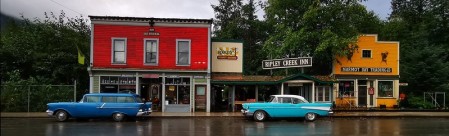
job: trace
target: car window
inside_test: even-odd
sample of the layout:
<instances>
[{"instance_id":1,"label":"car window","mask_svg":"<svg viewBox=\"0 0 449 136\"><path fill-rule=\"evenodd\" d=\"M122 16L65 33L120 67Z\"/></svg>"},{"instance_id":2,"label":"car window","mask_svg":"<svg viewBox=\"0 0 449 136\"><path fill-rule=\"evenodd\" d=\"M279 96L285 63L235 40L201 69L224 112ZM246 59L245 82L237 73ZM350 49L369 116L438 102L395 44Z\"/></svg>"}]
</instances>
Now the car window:
<instances>
[{"instance_id":1,"label":"car window","mask_svg":"<svg viewBox=\"0 0 449 136\"><path fill-rule=\"evenodd\" d=\"M86 96L85 99L86 97L85 102L90 103L95 103L100 102L100 96Z\"/></svg>"},{"instance_id":2,"label":"car window","mask_svg":"<svg viewBox=\"0 0 449 136\"><path fill-rule=\"evenodd\" d=\"M275 96L271 96L269 101L267 102L276 103L278 102Z\"/></svg>"},{"instance_id":3,"label":"car window","mask_svg":"<svg viewBox=\"0 0 449 136\"><path fill-rule=\"evenodd\" d=\"M127 96L129 97L125 96L119 96L121 97L117 97L117 102L120 103L134 103L135 102L133 97Z\"/></svg>"},{"instance_id":4,"label":"car window","mask_svg":"<svg viewBox=\"0 0 449 136\"><path fill-rule=\"evenodd\" d=\"M117 101L117 97L113 96L103 96L102 98L102 102L109 103L116 103Z\"/></svg>"},{"instance_id":5,"label":"car window","mask_svg":"<svg viewBox=\"0 0 449 136\"><path fill-rule=\"evenodd\" d=\"M292 103L292 99L288 97L280 97L280 98L281 101L279 102L284 103Z\"/></svg>"},{"instance_id":6,"label":"car window","mask_svg":"<svg viewBox=\"0 0 449 136\"><path fill-rule=\"evenodd\" d=\"M300 103L304 103L305 102L297 98L293 98L293 103L296 104Z\"/></svg>"}]
</instances>

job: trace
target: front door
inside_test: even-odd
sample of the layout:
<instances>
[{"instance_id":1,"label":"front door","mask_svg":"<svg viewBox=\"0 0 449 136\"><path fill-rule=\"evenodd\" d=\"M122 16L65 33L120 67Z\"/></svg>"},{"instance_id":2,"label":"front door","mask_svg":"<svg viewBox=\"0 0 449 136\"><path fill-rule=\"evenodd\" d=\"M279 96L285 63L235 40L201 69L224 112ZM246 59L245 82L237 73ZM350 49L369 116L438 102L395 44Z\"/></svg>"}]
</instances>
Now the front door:
<instances>
[{"instance_id":1,"label":"front door","mask_svg":"<svg viewBox=\"0 0 449 136\"><path fill-rule=\"evenodd\" d=\"M204 85L196 85L195 88L195 111L205 111L206 109L206 99L207 93L206 86Z\"/></svg>"},{"instance_id":2,"label":"front door","mask_svg":"<svg viewBox=\"0 0 449 136\"><path fill-rule=\"evenodd\" d=\"M358 106L367 106L367 81L365 80L359 80L358 83Z\"/></svg>"}]
</instances>

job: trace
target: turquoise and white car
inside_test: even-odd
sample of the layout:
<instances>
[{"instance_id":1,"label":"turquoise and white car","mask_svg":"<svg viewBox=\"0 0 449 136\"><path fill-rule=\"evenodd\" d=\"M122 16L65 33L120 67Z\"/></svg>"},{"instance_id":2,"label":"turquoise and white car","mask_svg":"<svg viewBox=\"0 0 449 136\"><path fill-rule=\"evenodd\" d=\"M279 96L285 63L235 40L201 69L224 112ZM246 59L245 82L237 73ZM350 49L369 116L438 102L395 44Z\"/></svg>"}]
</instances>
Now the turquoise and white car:
<instances>
[{"instance_id":1,"label":"turquoise and white car","mask_svg":"<svg viewBox=\"0 0 449 136\"><path fill-rule=\"evenodd\" d=\"M129 117L133 118L138 117L149 117L152 111L151 108L152 102L143 102L139 95L135 94L121 93L93 93L91 94L85 94L82 99L78 102L69 102L47 103L47 114L51 117L55 117L59 121L65 121L71 118L97 118L112 117L116 121L121 121L125 119L125 117Z\"/></svg>"},{"instance_id":2,"label":"turquoise and white car","mask_svg":"<svg viewBox=\"0 0 449 136\"><path fill-rule=\"evenodd\" d=\"M304 118L308 121L314 121L317 117L328 116L333 113L331 108L333 104L329 103L309 103L306 99L301 96L295 95L271 95L269 102L259 103L246 103L242 104L243 109L241 111L245 117L251 117L257 121L263 121L269 118L288 118L293 117Z\"/></svg>"}]
</instances>

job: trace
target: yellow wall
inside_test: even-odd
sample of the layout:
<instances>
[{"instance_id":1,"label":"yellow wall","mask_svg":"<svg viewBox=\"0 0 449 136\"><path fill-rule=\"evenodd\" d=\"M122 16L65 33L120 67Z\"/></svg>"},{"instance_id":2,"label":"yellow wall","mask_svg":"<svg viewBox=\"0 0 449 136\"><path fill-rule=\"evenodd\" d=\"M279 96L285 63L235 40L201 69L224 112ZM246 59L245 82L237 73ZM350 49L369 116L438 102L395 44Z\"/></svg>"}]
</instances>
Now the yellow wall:
<instances>
[{"instance_id":1,"label":"yellow wall","mask_svg":"<svg viewBox=\"0 0 449 136\"><path fill-rule=\"evenodd\" d=\"M212 72L223 72L238 73L242 73L243 69L243 43L235 42L212 42L212 59ZM229 52L229 54L223 54L223 52ZM222 54L219 53L222 52Z\"/></svg>"},{"instance_id":2,"label":"yellow wall","mask_svg":"<svg viewBox=\"0 0 449 136\"><path fill-rule=\"evenodd\" d=\"M377 107L380 107L380 105L386 105L387 108L391 108L394 106L392 105L397 105L397 99L395 98L377 98Z\"/></svg>"},{"instance_id":3,"label":"yellow wall","mask_svg":"<svg viewBox=\"0 0 449 136\"><path fill-rule=\"evenodd\" d=\"M349 61L346 57L337 57L337 60L342 64L334 63L334 74L337 75L399 75L399 42L395 42L377 41L377 35L360 35L357 44L359 48L353 52L353 55ZM365 72L361 71L355 72L349 72L341 71L342 67L371 68L391 68L392 72ZM362 58L362 50L371 50L371 58ZM386 62L382 60L382 53L386 53L384 52L389 52L386 58Z\"/></svg>"}]
</instances>

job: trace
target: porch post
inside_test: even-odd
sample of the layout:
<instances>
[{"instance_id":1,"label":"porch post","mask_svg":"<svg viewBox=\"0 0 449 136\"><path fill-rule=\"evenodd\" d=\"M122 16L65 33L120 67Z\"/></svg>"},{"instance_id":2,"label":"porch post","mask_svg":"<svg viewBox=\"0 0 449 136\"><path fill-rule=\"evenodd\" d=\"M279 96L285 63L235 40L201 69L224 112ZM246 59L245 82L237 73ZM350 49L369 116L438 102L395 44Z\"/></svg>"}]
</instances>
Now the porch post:
<instances>
[{"instance_id":1,"label":"porch post","mask_svg":"<svg viewBox=\"0 0 449 136\"><path fill-rule=\"evenodd\" d=\"M315 82L312 82L312 100L311 98L313 104L314 101L315 103Z\"/></svg>"}]
</instances>

